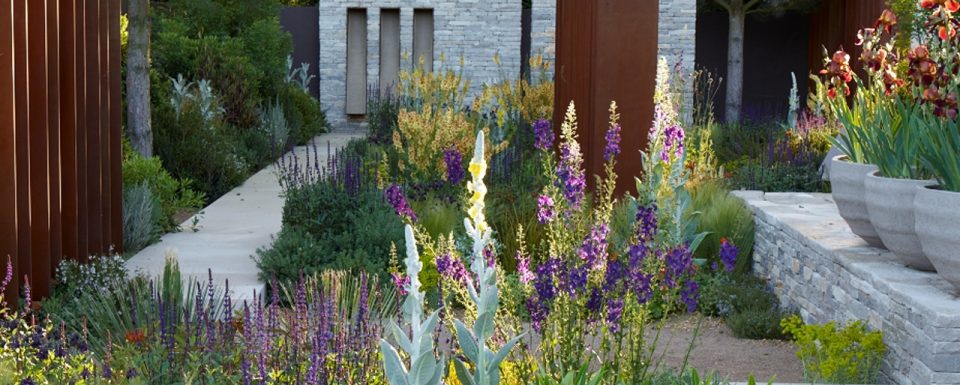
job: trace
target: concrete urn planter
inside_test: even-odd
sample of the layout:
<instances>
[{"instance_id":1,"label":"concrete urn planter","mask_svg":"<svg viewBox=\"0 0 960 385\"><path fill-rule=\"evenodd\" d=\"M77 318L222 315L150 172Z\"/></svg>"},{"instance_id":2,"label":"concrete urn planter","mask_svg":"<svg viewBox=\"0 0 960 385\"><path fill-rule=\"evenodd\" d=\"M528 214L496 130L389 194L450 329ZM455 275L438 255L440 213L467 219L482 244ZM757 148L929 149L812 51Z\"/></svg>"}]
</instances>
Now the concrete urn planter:
<instances>
[{"instance_id":1,"label":"concrete urn planter","mask_svg":"<svg viewBox=\"0 0 960 385\"><path fill-rule=\"evenodd\" d=\"M883 248L883 244L871 222L865 200L865 190L864 183L866 175L877 170L876 165L855 163L845 160L846 156L838 156L831 159L830 176L832 191L832 196L838 208L840 216L846 221L853 233L865 240L869 245Z\"/></svg>"},{"instance_id":2,"label":"concrete urn planter","mask_svg":"<svg viewBox=\"0 0 960 385\"><path fill-rule=\"evenodd\" d=\"M923 251L932 263L939 275L960 290L960 193L940 190L934 187L917 187L917 192L914 200L916 231Z\"/></svg>"},{"instance_id":3,"label":"concrete urn planter","mask_svg":"<svg viewBox=\"0 0 960 385\"><path fill-rule=\"evenodd\" d=\"M896 254L905 265L916 269L926 271L935 271L935 267L922 251L919 238L917 237L914 216L914 202L918 187L931 186L937 183L932 180L922 180L887 178L879 175L880 171L875 171L866 175L864 183L865 191L865 200L871 222L885 247Z\"/></svg>"}]
</instances>

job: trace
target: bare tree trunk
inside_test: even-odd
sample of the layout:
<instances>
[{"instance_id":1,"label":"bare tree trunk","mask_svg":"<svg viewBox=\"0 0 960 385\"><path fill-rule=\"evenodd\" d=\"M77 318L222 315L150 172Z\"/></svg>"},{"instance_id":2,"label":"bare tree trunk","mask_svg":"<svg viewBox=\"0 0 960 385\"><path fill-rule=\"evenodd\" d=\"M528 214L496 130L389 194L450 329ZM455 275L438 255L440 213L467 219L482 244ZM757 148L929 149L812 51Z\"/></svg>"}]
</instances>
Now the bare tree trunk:
<instances>
[{"instance_id":1,"label":"bare tree trunk","mask_svg":"<svg viewBox=\"0 0 960 385\"><path fill-rule=\"evenodd\" d=\"M152 156L153 138L151 125L149 57L150 35L149 0L129 0L128 15L128 32L126 92L127 102L127 128L132 148L145 157Z\"/></svg>"},{"instance_id":2,"label":"bare tree trunk","mask_svg":"<svg viewBox=\"0 0 960 385\"><path fill-rule=\"evenodd\" d=\"M725 114L726 122L731 123L736 123L740 121L740 115L742 106L743 90L743 54L744 40L745 18L746 11L740 2L739 6L732 6L728 11L729 18L728 51L727 64Z\"/></svg>"}]
</instances>

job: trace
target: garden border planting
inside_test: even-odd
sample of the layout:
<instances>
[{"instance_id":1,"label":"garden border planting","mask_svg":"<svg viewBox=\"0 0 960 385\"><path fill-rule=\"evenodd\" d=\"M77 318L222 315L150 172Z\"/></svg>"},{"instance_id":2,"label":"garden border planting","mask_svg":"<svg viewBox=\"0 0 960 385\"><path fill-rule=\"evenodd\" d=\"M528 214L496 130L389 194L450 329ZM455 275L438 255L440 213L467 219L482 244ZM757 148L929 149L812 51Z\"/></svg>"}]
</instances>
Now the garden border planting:
<instances>
[{"instance_id":1,"label":"garden border planting","mask_svg":"<svg viewBox=\"0 0 960 385\"><path fill-rule=\"evenodd\" d=\"M848 225L840 218L835 204L829 194L769 193L742 191L737 193L755 213L757 233L754 255L754 273L766 280L785 306L797 309L806 323L822 323L834 320L838 321L865 320L871 329L882 330L889 351L882 367L881 382L900 384L924 383L931 384L960 384L960 293L935 273L923 272L908 268L891 252L871 247L852 233Z\"/></svg>"}]
</instances>

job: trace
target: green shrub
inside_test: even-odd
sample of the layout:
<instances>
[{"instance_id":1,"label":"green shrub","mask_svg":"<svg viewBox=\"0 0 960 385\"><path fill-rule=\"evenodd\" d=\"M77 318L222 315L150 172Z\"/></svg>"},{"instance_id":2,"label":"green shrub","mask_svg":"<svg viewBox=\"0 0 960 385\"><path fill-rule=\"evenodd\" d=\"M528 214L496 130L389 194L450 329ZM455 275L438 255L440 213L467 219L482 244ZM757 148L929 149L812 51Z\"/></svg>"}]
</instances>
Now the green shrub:
<instances>
[{"instance_id":1,"label":"green shrub","mask_svg":"<svg viewBox=\"0 0 960 385\"><path fill-rule=\"evenodd\" d=\"M149 187L145 182L140 184L125 188L123 194L123 244L126 252L132 255L158 240L161 232L157 224L164 221L160 208Z\"/></svg>"},{"instance_id":2,"label":"green shrub","mask_svg":"<svg viewBox=\"0 0 960 385\"><path fill-rule=\"evenodd\" d=\"M291 130L291 138L295 144L304 144L318 135L328 131L328 123L318 101L308 94L304 92L296 86L289 84L280 88L279 99Z\"/></svg>"},{"instance_id":3,"label":"green shrub","mask_svg":"<svg viewBox=\"0 0 960 385\"><path fill-rule=\"evenodd\" d=\"M373 274L386 275L391 243L401 246L403 237L402 223L392 208L388 206L379 190L371 189L351 195L327 183L318 183L302 189L289 189L284 211L283 228L269 248L260 249L256 258L262 279L269 280L274 276L282 283L295 281L301 271L309 275L326 270L364 270Z\"/></svg>"},{"instance_id":4,"label":"green shrub","mask_svg":"<svg viewBox=\"0 0 960 385\"><path fill-rule=\"evenodd\" d=\"M59 296L76 297L87 291L98 291L103 292L117 284L126 282L128 277L125 265L125 260L118 255L110 256L92 256L85 262L74 260L63 260L56 269L56 284L54 288L55 295Z\"/></svg>"},{"instance_id":5,"label":"green shrub","mask_svg":"<svg viewBox=\"0 0 960 385\"><path fill-rule=\"evenodd\" d=\"M708 233L695 252L695 257L706 260L708 266L718 261L721 239L726 238L739 249L734 271L737 274L746 274L752 270L752 253L755 235L755 227L753 214L741 199L730 194L728 190L718 181L708 180L700 183L692 188L692 204L689 208L690 212L699 212L699 222L697 231Z\"/></svg>"},{"instance_id":6,"label":"green shrub","mask_svg":"<svg viewBox=\"0 0 960 385\"><path fill-rule=\"evenodd\" d=\"M143 184L147 185L151 194L155 198L162 213L153 223L159 231L165 231L172 230L176 225L173 220L174 216L181 210L201 208L204 203L204 195L192 189L193 182L190 178L176 179L165 169L159 157L143 158L130 147L128 142L124 141L122 168L124 187L128 189Z\"/></svg>"},{"instance_id":7,"label":"green shrub","mask_svg":"<svg viewBox=\"0 0 960 385\"><path fill-rule=\"evenodd\" d=\"M726 317L726 323L738 338L755 339L786 339L786 335L781 330L779 326L780 322L784 319L784 314L778 309L774 307L766 308L750 308L736 312Z\"/></svg>"},{"instance_id":8,"label":"green shrub","mask_svg":"<svg viewBox=\"0 0 960 385\"><path fill-rule=\"evenodd\" d=\"M392 143L392 137L398 123L398 117L400 105L394 93L389 93L386 95L381 95L379 90L372 90L368 99L367 106L368 138L372 143L381 144L385 144Z\"/></svg>"},{"instance_id":9,"label":"green shrub","mask_svg":"<svg viewBox=\"0 0 960 385\"><path fill-rule=\"evenodd\" d=\"M839 329L834 321L821 325L805 325L798 315L782 320L783 331L791 336L799 349L797 355L803 364L805 381L817 383L876 383L879 375L881 363L886 351L881 331L868 332L862 321L854 321Z\"/></svg>"},{"instance_id":10,"label":"green shrub","mask_svg":"<svg viewBox=\"0 0 960 385\"><path fill-rule=\"evenodd\" d=\"M720 316L724 318L726 323L737 337L753 339L785 339L785 335L781 332L780 323L786 314L779 305L779 301L774 294L768 291L762 281L750 275L733 275L718 273L714 274L702 273L696 278L700 285L699 309L704 315Z\"/></svg>"}]
</instances>

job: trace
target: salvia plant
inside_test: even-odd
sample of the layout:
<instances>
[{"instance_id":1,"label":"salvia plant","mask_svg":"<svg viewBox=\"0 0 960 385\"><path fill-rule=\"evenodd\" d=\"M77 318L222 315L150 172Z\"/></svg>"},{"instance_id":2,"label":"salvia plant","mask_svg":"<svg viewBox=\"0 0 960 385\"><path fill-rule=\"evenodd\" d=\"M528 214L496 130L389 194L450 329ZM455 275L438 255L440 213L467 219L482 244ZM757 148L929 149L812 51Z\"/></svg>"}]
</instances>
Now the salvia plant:
<instances>
[{"instance_id":1,"label":"salvia plant","mask_svg":"<svg viewBox=\"0 0 960 385\"><path fill-rule=\"evenodd\" d=\"M410 329L409 334L391 320L388 326L398 346L394 347L385 339L380 339L380 348L383 356L384 372L390 385L439 385L444 371L445 357L441 354L439 358L435 355L433 334L438 324L439 308L424 319L424 294L421 290L419 275L423 265L420 259L412 227L408 223L405 227L406 257L405 262L408 279L404 288L407 296L402 306L403 319ZM409 363L405 365L398 352L398 347L409 359Z\"/></svg>"}]
</instances>

